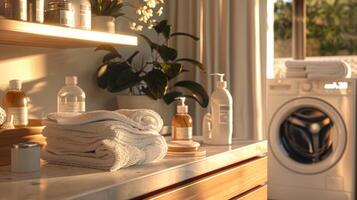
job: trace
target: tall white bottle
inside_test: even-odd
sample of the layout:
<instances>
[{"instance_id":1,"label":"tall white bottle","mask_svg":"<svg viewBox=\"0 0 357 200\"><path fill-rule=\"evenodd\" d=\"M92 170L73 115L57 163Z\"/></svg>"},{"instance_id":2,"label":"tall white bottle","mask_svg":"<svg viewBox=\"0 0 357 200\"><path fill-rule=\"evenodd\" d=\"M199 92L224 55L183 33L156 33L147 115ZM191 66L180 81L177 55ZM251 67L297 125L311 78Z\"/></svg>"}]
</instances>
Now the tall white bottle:
<instances>
[{"instance_id":1,"label":"tall white bottle","mask_svg":"<svg viewBox=\"0 0 357 200\"><path fill-rule=\"evenodd\" d=\"M219 77L219 80L217 82L216 87L211 96L210 100L211 112L213 113L208 113L204 116L203 121L202 128L203 142L207 144L220 145L228 145L232 143L233 125L233 101L232 97L230 93L227 89L227 83L224 79L224 74L215 73L214 75Z\"/></svg>"},{"instance_id":2,"label":"tall white bottle","mask_svg":"<svg viewBox=\"0 0 357 200\"><path fill-rule=\"evenodd\" d=\"M85 99L86 97L84 92L81 88L77 86L77 77L75 76L66 76L65 79L65 86L61 88L62 89L58 92L57 103L57 112L85 112Z\"/></svg>"}]
</instances>

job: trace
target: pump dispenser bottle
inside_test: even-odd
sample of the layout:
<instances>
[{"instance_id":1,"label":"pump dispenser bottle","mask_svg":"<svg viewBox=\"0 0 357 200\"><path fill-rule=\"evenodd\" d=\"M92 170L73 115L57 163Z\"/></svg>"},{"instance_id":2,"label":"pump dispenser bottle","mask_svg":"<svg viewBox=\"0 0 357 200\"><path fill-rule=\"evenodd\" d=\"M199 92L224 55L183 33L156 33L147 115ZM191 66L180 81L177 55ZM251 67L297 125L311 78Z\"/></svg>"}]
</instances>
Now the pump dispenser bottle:
<instances>
[{"instance_id":1,"label":"pump dispenser bottle","mask_svg":"<svg viewBox=\"0 0 357 200\"><path fill-rule=\"evenodd\" d=\"M172 122L172 136L171 141L168 142L168 155L175 156L201 156L205 155L205 151L199 150L200 144L192 140L192 119L188 112L188 107L185 103L186 97L180 97L176 99L178 101L177 110L177 114L173 117Z\"/></svg>"},{"instance_id":2,"label":"pump dispenser bottle","mask_svg":"<svg viewBox=\"0 0 357 200\"><path fill-rule=\"evenodd\" d=\"M192 138L192 119L190 115L188 113L188 107L185 103L185 97L180 97L178 98L179 102L177 106L177 114L173 117L172 122L172 138L175 140L191 140Z\"/></svg>"},{"instance_id":3,"label":"pump dispenser bottle","mask_svg":"<svg viewBox=\"0 0 357 200\"><path fill-rule=\"evenodd\" d=\"M224 74L216 73L211 75L217 76L219 79L216 84L216 87L211 96L210 101L210 107L212 113L208 113L204 116L203 121L202 128L203 142L207 144L220 145L228 145L232 143L233 125L233 102L232 97L230 93L227 89L227 83L224 79Z\"/></svg>"}]
</instances>

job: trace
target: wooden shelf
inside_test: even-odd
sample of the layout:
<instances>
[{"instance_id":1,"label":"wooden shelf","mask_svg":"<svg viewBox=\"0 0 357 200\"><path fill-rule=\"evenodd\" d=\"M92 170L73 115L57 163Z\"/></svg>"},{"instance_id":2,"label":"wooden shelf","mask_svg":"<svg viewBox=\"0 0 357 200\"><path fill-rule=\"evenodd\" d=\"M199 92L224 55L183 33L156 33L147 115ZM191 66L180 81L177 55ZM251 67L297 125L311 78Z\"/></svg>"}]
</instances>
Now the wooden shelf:
<instances>
[{"instance_id":1,"label":"wooden shelf","mask_svg":"<svg viewBox=\"0 0 357 200\"><path fill-rule=\"evenodd\" d=\"M137 46L137 37L128 35L118 34L113 34L101 32L83 30L50 25L36 23L32 23L13 20L5 19L1 18L0 21L0 44L13 45L58 48L69 48L90 47L94 47L100 44L123 45L130 45Z\"/></svg>"}]
</instances>

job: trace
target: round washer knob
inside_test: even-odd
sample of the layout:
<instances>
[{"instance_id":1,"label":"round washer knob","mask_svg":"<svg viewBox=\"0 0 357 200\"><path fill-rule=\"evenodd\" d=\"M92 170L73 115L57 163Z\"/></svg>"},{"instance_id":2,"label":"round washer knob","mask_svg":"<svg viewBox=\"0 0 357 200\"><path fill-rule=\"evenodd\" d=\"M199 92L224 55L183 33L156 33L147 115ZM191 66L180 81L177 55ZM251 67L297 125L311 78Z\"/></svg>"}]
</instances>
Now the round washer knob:
<instances>
[{"instance_id":1,"label":"round washer knob","mask_svg":"<svg viewBox=\"0 0 357 200\"><path fill-rule=\"evenodd\" d=\"M308 92L312 91L313 88L312 83L303 83L302 86L302 90L306 92Z\"/></svg>"}]
</instances>

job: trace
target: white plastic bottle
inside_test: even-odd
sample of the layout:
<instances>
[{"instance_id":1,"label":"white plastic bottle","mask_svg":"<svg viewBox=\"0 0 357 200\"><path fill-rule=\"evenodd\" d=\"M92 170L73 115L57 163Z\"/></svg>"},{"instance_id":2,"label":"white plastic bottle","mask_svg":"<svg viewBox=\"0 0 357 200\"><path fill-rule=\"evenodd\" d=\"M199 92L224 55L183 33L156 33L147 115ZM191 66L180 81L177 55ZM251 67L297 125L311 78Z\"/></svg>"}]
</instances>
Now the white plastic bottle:
<instances>
[{"instance_id":1,"label":"white plastic bottle","mask_svg":"<svg viewBox=\"0 0 357 200\"><path fill-rule=\"evenodd\" d=\"M223 80L224 74L215 73L214 75L219 77L216 87L211 96L210 100L211 112L213 113L208 113L204 116L203 121L202 128L203 142L207 144L220 145L227 145L232 143L233 125L233 102L232 97L230 93L227 89L227 82Z\"/></svg>"},{"instance_id":2,"label":"white plastic bottle","mask_svg":"<svg viewBox=\"0 0 357 200\"><path fill-rule=\"evenodd\" d=\"M85 112L85 99L86 97L84 92L81 88L77 86L77 77L75 76L66 76L65 79L65 86L61 88L62 89L58 92L57 103L57 112Z\"/></svg>"}]
</instances>

